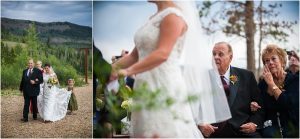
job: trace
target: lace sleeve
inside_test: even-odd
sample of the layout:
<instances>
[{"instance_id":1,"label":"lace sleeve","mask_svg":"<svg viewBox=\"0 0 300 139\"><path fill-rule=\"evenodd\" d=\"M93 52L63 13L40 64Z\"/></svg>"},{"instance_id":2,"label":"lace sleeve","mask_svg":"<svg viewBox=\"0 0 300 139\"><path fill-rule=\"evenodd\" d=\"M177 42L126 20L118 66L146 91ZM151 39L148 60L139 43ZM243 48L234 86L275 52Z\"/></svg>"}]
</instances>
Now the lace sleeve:
<instances>
[{"instance_id":1,"label":"lace sleeve","mask_svg":"<svg viewBox=\"0 0 300 139\"><path fill-rule=\"evenodd\" d=\"M157 15L159 17L154 19L155 21L154 20L153 25L159 28L160 24L165 17L171 14L175 14L177 16L181 18L185 21L186 21L182 13L179 9L171 7L169 8L164 9L166 10L161 11L161 13Z\"/></svg>"}]
</instances>

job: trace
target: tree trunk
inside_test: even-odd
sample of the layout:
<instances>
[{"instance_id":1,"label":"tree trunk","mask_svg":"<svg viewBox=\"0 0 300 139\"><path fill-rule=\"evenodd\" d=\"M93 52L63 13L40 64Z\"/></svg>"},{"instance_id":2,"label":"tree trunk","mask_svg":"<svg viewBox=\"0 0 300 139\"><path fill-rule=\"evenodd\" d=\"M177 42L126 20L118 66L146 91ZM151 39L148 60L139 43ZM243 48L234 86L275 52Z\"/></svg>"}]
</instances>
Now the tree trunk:
<instances>
[{"instance_id":1,"label":"tree trunk","mask_svg":"<svg viewBox=\"0 0 300 139\"><path fill-rule=\"evenodd\" d=\"M254 42L255 30L254 15L254 2L252 1L246 1L245 8L245 33L246 37L247 53L247 69L255 73L255 59Z\"/></svg>"},{"instance_id":2,"label":"tree trunk","mask_svg":"<svg viewBox=\"0 0 300 139\"><path fill-rule=\"evenodd\" d=\"M262 28L263 24L262 17L263 4L262 6L263 1L262 0L260 1L259 12L259 27L260 35L258 47L259 49L258 54L259 52L258 56L258 60L259 64L258 62L258 67L256 77L258 78L260 76L261 64L261 45L263 38L263 33Z\"/></svg>"}]
</instances>

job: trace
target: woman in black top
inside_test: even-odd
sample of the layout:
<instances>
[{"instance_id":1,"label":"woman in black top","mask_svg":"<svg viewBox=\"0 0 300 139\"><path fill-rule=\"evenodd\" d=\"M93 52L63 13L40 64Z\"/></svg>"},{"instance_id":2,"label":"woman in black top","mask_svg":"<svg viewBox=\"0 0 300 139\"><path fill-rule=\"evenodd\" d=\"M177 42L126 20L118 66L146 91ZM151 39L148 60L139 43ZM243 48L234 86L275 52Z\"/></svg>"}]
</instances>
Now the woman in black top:
<instances>
[{"instance_id":1,"label":"woman in black top","mask_svg":"<svg viewBox=\"0 0 300 139\"><path fill-rule=\"evenodd\" d=\"M259 87L262 93L264 104L265 114L266 112L265 118L264 127L261 131L263 137L299 137L299 75L285 72L284 70L286 63L286 52L282 49L274 45L268 45L264 50L262 54L262 59L265 66L262 77L259 83Z\"/></svg>"}]
</instances>

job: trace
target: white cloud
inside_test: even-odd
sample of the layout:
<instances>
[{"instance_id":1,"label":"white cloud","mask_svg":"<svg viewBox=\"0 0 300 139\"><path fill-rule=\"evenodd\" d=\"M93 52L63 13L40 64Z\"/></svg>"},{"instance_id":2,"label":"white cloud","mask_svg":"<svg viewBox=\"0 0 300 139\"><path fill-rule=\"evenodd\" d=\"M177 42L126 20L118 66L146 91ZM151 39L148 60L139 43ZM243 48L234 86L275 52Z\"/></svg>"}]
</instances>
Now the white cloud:
<instances>
[{"instance_id":1,"label":"white cloud","mask_svg":"<svg viewBox=\"0 0 300 139\"><path fill-rule=\"evenodd\" d=\"M91 1L87 2L65 1L59 1L61 2L55 1L3 1L5 2L1 2L1 17L5 17L9 18L18 19L30 20L42 22L62 22L66 21L81 25L88 26L92 26L92 3Z\"/></svg>"}]
</instances>

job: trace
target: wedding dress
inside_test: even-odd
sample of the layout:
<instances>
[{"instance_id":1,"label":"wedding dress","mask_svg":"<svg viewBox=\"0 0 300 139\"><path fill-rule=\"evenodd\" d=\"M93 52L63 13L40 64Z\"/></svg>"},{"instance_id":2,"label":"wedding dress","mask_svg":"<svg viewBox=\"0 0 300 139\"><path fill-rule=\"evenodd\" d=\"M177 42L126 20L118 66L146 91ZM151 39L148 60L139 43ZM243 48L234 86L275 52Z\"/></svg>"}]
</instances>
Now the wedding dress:
<instances>
[{"instance_id":1,"label":"wedding dress","mask_svg":"<svg viewBox=\"0 0 300 139\"><path fill-rule=\"evenodd\" d=\"M64 118L67 112L68 103L71 95L71 91L67 91L65 88L61 89L56 86L49 83L48 82L49 78L56 76L55 73L49 74L45 74L44 72L43 77L44 82L43 89L43 93L40 94L37 99L38 105L38 110L40 115L43 120L52 121L56 121L60 120Z\"/></svg>"},{"instance_id":2,"label":"wedding dress","mask_svg":"<svg viewBox=\"0 0 300 139\"><path fill-rule=\"evenodd\" d=\"M136 89L146 83L149 90L153 91L160 90L161 97L165 96L174 99L175 103L169 107L152 110L143 109L139 111L133 111L131 117L131 137L199 137L203 137L196 124L194 121L191 109L189 103L182 103L188 96L180 65L180 57L182 52L185 35L182 35L176 42L168 58L165 62L151 70L136 75L134 88ZM143 59L156 49L157 44L159 37L160 28L159 27L162 20L169 14L174 14L179 17L184 18L180 10L176 8L167 8L158 13L150 19L136 32L134 40L139 55L139 60ZM174 118L174 116L178 116L180 118Z\"/></svg>"}]
</instances>

